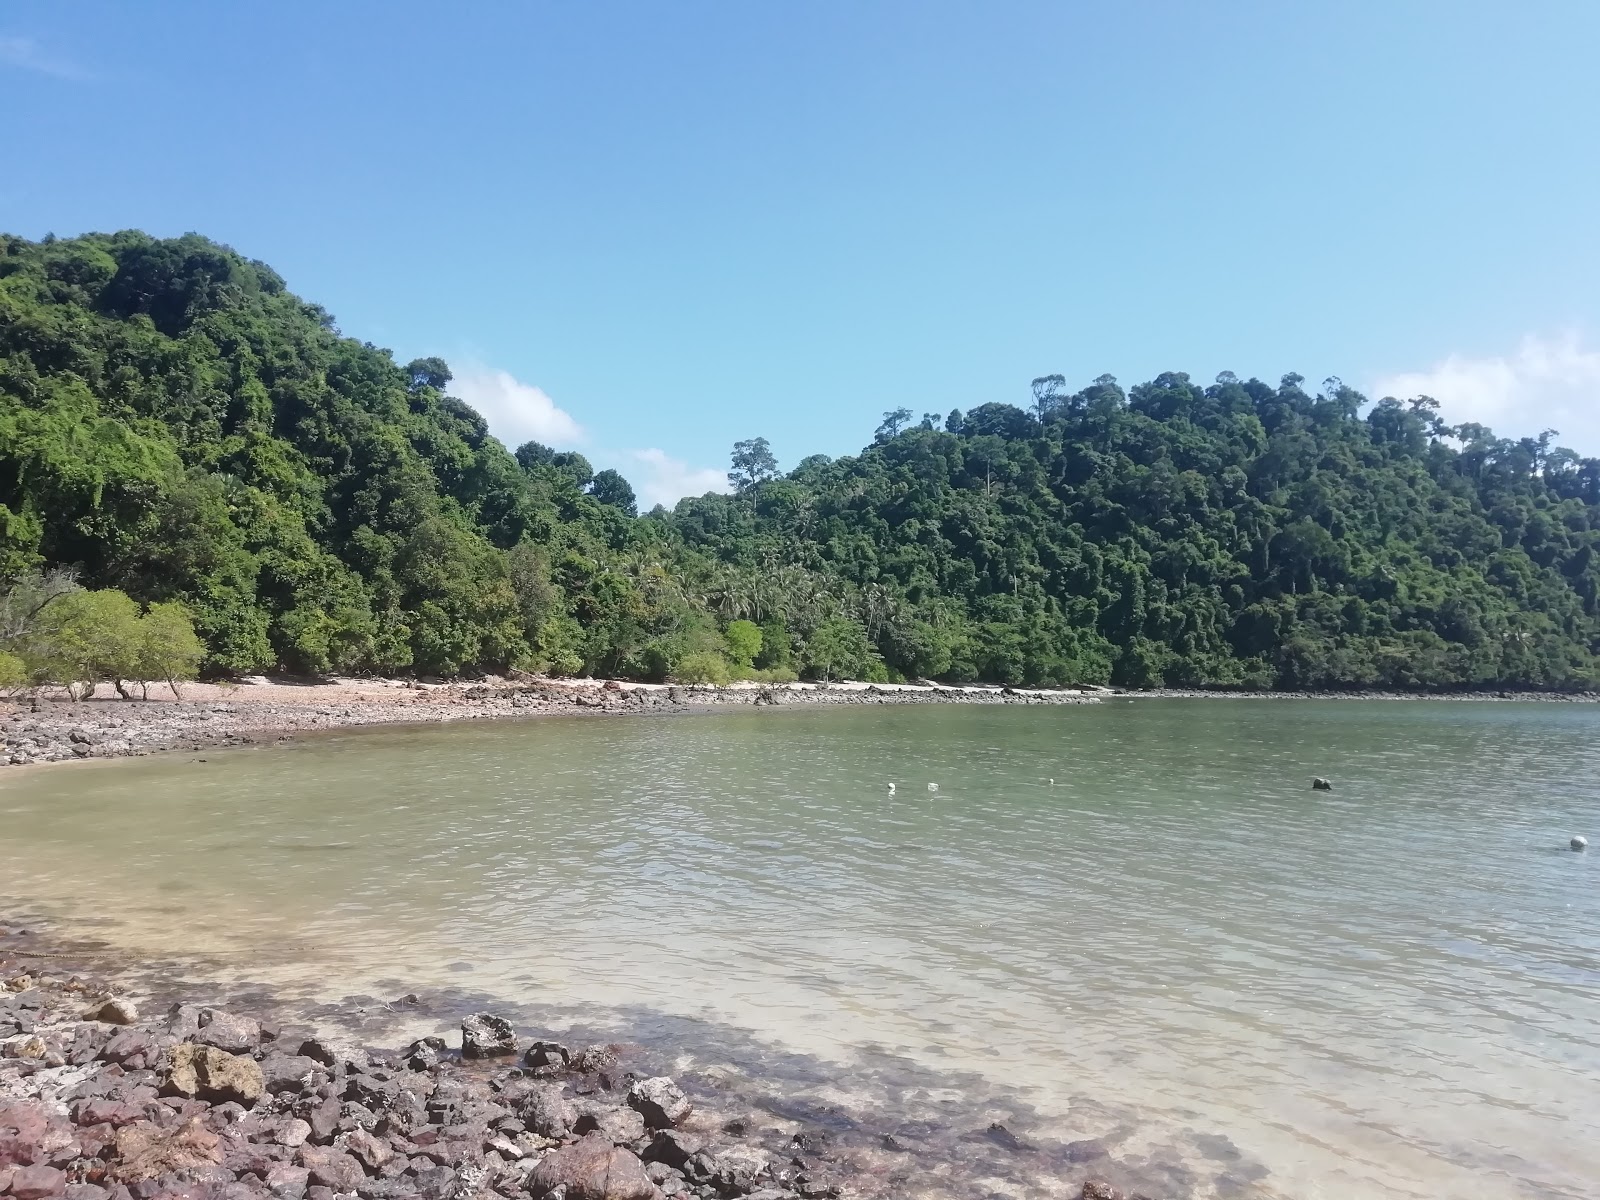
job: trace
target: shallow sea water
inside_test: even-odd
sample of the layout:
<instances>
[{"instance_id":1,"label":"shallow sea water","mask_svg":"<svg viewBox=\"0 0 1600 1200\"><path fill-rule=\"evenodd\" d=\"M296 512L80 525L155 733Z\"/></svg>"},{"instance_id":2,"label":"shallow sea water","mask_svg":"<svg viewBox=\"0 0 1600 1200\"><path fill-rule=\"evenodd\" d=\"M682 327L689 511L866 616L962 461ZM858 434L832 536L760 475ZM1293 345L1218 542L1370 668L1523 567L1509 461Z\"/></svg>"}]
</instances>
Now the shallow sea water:
<instances>
[{"instance_id":1,"label":"shallow sea water","mask_svg":"<svg viewBox=\"0 0 1600 1200\"><path fill-rule=\"evenodd\" d=\"M919 1122L999 1119L1037 1139L1099 1139L1177 1195L1270 1197L1592 1197L1600 1194L1600 853L1564 850L1573 832L1600 844L1600 705L1387 701L1119 700L1092 707L883 706L659 717L575 718L352 732L282 746L0 774L0 898L150 955L200 959L243 978L315 998L448 989L503 1001L544 1020L608 1028L677 1053L684 1064L803 1090L809 1103ZM945 1178L947 1195L1056 1195L1061 1189L1021 1168L1009 1180ZM1310 791L1315 774L1333 777L1333 792Z\"/></svg>"}]
</instances>

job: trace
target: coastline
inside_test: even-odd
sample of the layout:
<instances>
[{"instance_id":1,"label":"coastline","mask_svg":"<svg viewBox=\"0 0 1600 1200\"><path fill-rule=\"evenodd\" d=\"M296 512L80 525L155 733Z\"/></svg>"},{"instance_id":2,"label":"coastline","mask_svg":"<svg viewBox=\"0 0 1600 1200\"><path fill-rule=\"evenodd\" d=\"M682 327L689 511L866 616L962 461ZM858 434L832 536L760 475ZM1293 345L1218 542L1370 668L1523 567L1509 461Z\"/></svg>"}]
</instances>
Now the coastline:
<instances>
[{"instance_id":1,"label":"coastline","mask_svg":"<svg viewBox=\"0 0 1600 1200\"><path fill-rule=\"evenodd\" d=\"M196 751L285 740L294 735L373 725L397 725L564 715L631 715L694 712L723 708L865 703L1094 704L1099 696L1083 690L848 683L733 684L728 686L647 684L597 679L427 683L399 680L338 679L324 682L279 682L256 677L239 685L185 684L182 698L153 694L150 700L98 696L74 702L57 689L32 700L22 697L0 702L0 766L19 766L139 756L166 751Z\"/></svg>"},{"instance_id":2,"label":"coastline","mask_svg":"<svg viewBox=\"0 0 1600 1200\"><path fill-rule=\"evenodd\" d=\"M972 1081L941 1079L973 1094L937 1100L898 1093L854 1106L841 1102L841 1068L762 1051L730 1070L722 1046L703 1059L682 1049L613 1039L603 1027L550 1028L504 999L467 994L353 998L315 1006L248 985L221 985L193 977L205 964L149 961L105 944L58 938L46 924L0 920L0 1193L12 1200L490 1200L739 1200L923 1197L940 1200L993 1195L994 1185L1090 1200L1172 1200L1194 1194L1203 1179L1179 1162L1154 1162L1082 1133L1071 1141L1056 1122L1040 1122L1025 1104L981 1093Z\"/></svg>"},{"instance_id":3,"label":"coastline","mask_svg":"<svg viewBox=\"0 0 1600 1200\"><path fill-rule=\"evenodd\" d=\"M185 684L181 698L173 698L164 685L148 700L100 696L73 702L59 689L0 701L0 767L98 760L174 751L195 751L289 740L293 735L375 725L440 724L463 720L704 712L739 707L858 704L1093 704L1108 700L1324 700L1582 703L1600 703L1598 692L1236 691L1170 688L1142 690L1088 686L1068 689L1018 688L989 685L884 684L858 682L707 685L654 684L595 679L544 679L435 683L389 679L276 680L256 676L240 684Z\"/></svg>"}]
</instances>

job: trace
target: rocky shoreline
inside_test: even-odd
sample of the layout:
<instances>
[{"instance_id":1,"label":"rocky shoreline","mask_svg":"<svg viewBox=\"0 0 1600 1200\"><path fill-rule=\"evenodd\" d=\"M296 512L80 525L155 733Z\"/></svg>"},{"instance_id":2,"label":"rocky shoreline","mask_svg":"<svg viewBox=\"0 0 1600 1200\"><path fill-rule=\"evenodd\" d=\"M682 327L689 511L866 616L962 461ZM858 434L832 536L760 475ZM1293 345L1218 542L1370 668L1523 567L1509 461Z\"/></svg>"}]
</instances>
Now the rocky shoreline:
<instances>
[{"instance_id":1,"label":"rocky shoreline","mask_svg":"<svg viewBox=\"0 0 1600 1200\"><path fill-rule=\"evenodd\" d=\"M60 692L0 702L0 765L21 765L142 755L165 750L201 750L279 740L291 735L378 724L437 723L461 720L543 716L701 712L729 707L860 704L966 703L975 704L1094 704L1098 697L1082 691L924 685L820 684L738 685L726 687L640 684L608 680L491 680L469 683L433 684L388 680L295 684L273 683L263 678L243 685L185 685L183 699L134 700L106 697L73 702Z\"/></svg>"},{"instance_id":2,"label":"rocky shoreline","mask_svg":"<svg viewBox=\"0 0 1600 1200\"><path fill-rule=\"evenodd\" d=\"M26 930L0 930L0 1194L10 1200L490 1200L781 1200L924 1195L988 1195L1007 1174L1028 1193L1107 1200L1149 1200L1103 1177L1119 1167L1101 1144L1035 1145L998 1123L953 1139L973 1171L972 1190L950 1174L950 1156L918 1164L919 1127L897 1126L900 1136L853 1122L834 1110L755 1108L695 1077L675 1082L640 1045L566 1045L546 1031L521 1029L495 1012L467 1013L452 1037L424 1036L387 1050L283 1020L279 1014L173 998L147 986L129 989L86 968L76 953L44 950ZM427 1002L408 995L382 1008L426 1012Z\"/></svg>"}]
</instances>

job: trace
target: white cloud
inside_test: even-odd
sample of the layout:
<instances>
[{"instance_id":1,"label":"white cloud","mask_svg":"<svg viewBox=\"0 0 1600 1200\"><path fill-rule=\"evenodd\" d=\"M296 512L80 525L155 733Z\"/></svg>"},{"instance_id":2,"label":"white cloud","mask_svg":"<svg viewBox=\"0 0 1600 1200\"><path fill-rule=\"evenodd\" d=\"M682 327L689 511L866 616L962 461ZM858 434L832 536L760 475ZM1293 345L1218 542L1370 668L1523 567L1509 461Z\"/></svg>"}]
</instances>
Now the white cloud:
<instances>
[{"instance_id":1,"label":"white cloud","mask_svg":"<svg viewBox=\"0 0 1600 1200\"><path fill-rule=\"evenodd\" d=\"M0 64L71 80L87 79L87 73L75 64L48 54L31 38L11 36L0 36Z\"/></svg>"},{"instance_id":2,"label":"white cloud","mask_svg":"<svg viewBox=\"0 0 1600 1200\"><path fill-rule=\"evenodd\" d=\"M1440 415L1451 425L1472 421L1484 424L1503 437L1534 436L1548 427L1559 431L1558 443L1585 453L1600 453L1600 350L1589 349L1575 332L1555 337L1527 336L1511 356L1475 357L1453 354L1425 371L1403 372L1378 379L1371 395L1407 398L1426 394L1440 401Z\"/></svg>"},{"instance_id":3,"label":"white cloud","mask_svg":"<svg viewBox=\"0 0 1600 1200\"><path fill-rule=\"evenodd\" d=\"M519 381L507 371L470 365L454 377L447 391L470 405L484 417L492 433L511 449L531 440L541 442L556 448L570 448L585 441L585 432L576 420L539 388Z\"/></svg>"},{"instance_id":4,"label":"white cloud","mask_svg":"<svg viewBox=\"0 0 1600 1200\"><path fill-rule=\"evenodd\" d=\"M672 507L682 497L703 495L707 492L726 492L730 490L725 472L716 469L694 467L670 456L658 448L627 451L627 457L644 469L642 473L625 471L638 494L641 512L660 504Z\"/></svg>"}]
</instances>

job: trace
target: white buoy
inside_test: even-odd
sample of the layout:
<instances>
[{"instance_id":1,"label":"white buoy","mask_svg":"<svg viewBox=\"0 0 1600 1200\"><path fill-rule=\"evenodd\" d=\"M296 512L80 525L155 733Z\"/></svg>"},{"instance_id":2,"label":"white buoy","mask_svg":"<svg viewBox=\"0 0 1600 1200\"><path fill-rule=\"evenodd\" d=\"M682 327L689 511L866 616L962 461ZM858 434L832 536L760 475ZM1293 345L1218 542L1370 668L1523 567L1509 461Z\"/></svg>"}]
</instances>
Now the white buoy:
<instances>
[{"instance_id":1,"label":"white buoy","mask_svg":"<svg viewBox=\"0 0 1600 1200\"><path fill-rule=\"evenodd\" d=\"M936 783L929 783L926 788L930 792L937 792L940 786Z\"/></svg>"},{"instance_id":2,"label":"white buoy","mask_svg":"<svg viewBox=\"0 0 1600 1200\"><path fill-rule=\"evenodd\" d=\"M1585 850L1588 844L1587 839L1579 834L1571 838L1570 843L1570 848L1574 851L1581 851Z\"/></svg>"},{"instance_id":3,"label":"white buoy","mask_svg":"<svg viewBox=\"0 0 1600 1200\"><path fill-rule=\"evenodd\" d=\"M1053 777L1047 780L1048 786L1055 786L1055 781Z\"/></svg>"},{"instance_id":4,"label":"white buoy","mask_svg":"<svg viewBox=\"0 0 1600 1200\"><path fill-rule=\"evenodd\" d=\"M892 795L896 792L896 784L890 781L887 785L887 792Z\"/></svg>"}]
</instances>

